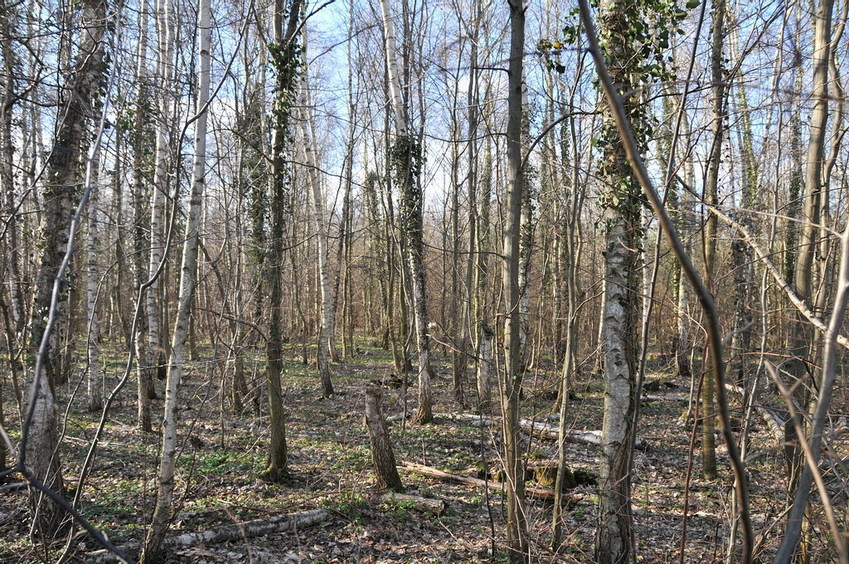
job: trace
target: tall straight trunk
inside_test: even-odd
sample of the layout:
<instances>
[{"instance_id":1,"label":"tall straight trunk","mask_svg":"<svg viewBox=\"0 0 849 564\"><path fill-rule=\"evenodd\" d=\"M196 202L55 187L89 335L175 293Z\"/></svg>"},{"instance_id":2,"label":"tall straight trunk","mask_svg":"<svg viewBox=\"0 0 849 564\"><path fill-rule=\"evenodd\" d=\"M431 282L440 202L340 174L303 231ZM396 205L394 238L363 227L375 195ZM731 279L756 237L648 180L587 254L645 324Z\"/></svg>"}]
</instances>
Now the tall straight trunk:
<instances>
[{"instance_id":1,"label":"tall straight trunk","mask_svg":"<svg viewBox=\"0 0 849 564\"><path fill-rule=\"evenodd\" d=\"M287 152L286 138L289 131L291 112L291 99L294 94L298 66L300 62L296 35L302 6L301 0L276 0L273 20L274 42L271 54L276 76L274 88L270 181L271 187L271 211L270 228L267 251L263 261L264 281L267 285L269 315L266 348L266 367L271 435L268 463L261 477L276 482L288 478L288 459L281 385L283 337L283 297L282 293L286 222L289 212L290 187L286 164Z\"/></svg>"},{"instance_id":2,"label":"tall straight trunk","mask_svg":"<svg viewBox=\"0 0 849 564\"><path fill-rule=\"evenodd\" d=\"M98 304L99 269L98 258L100 250L99 209L99 188L97 184L99 176L100 157L99 151L92 156L92 180L95 185L90 194L88 206L88 231L86 245L86 304L88 327L86 343L87 353L87 378L86 376L88 410L93 412L101 410L103 403L102 370L100 364L100 321L97 308Z\"/></svg>"},{"instance_id":3,"label":"tall straight trunk","mask_svg":"<svg viewBox=\"0 0 849 564\"><path fill-rule=\"evenodd\" d=\"M54 283L60 274L71 237L72 218L80 200L82 148L89 145L91 119L102 98L102 84L106 67L104 41L106 34L106 3L101 0L88 0L79 5L82 24L76 61L68 76L60 106L59 124L47 164L47 173L43 200L44 210L41 231L41 255L37 275L31 322L31 342L35 367L28 375L28 397L25 410L32 413L30 426L25 430L29 438L21 447L24 464L31 476L61 495L64 490L58 446L58 420L55 392L58 383L59 353L55 332L49 332L51 322L66 311L67 304L53 303ZM38 489L30 488L30 506L33 512L31 530L33 538L44 540L52 538L62 523L64 512ZM59 295L60 303L68 298Z\"/></svg>"},{"instance_id":4,"label":"tall straight trunk","mask_svg":"<svg viewBox=\"0 0 849 564\"><path fill-rule=\"evenodd\" d=\"M156 502L151 523L146 535L140 560L141 564L155 564L161 561L161 546L172 516L177 456L177 419L180 383L184 366L193 300L197 283L199 232L205 183L207 107L210 93L211 47L211 15L210 0L200 0L198 7L198 54L199 62L196 104L195 140L192 178L181 269L178 305L167 372L161 451Z\"/></svg>"},{"instance_id":5,"label":"tall straight trunk","mask_svg":"<svg viewBox=\"0 0 849 564\"><path fill-rule=\"evenodd\" d=\"M530 290L529 286L532 266L532 256L537 218L535 216L535 197L533 183L533 176L527 168L529 164L525 162L521 173L526 177L523 181L519 247L519 284L520 298L518 306L520 347L523 356L522 363L532 362L533 358L527 358L528 342L530 335ZM530 141L530 122L527 84L522 84L522 115L521 140L523 149L528 149Z\"/></svg>"},{"instance_id":6,"label":"tall straight trunk","mask_svg":"<svg viewBox=\"0 0 849 564\"><path fill-rule=\"evenodd\" d=\"M731 344L732 355L731 360L732 373L738 384L748 389L748 380L754 322L751 307L755 297L754 253L749 245L739 237L732 242L732 270L734 274L734 328ZM759 184L758 164L754 149L754 136L747 96L742 83L742 77L739 76L737 98L738 112L741 117L740 143L742 151L742 192L740 198L740 213L739 221L751 231L751 212L756 211L756 196ZM731 46L735 51L736 41Z\"/></svg>"},{"instance_id":7,"label":"tall straight trunk","mask_svg":"<svg viewBox=\"0 0 849 564\"><path fill-rule=\"evenodd\" d=\"M605 226L604 271L605 290L602 305L602 351L605 388L599 471L599 518L595 542L595 559L599 562L623 564L632 560L634 539L631 506L630 446L633 442L639 350L640 288L640 254L642 208L641 189L633 175L622 143L617 132L612 108L608 104L604 112L601 136L604 149L600 172L609 185L604 201L603 217ZM631 118L639 121L638 104L632 82L638 75L631 67L632 60L640 57L631 43L624 39L631 36L630 24L634 8L621 0L606 0L601 3L599 15L601 41L610 66L610 75L616 91L625 97L623 101Z\"/></svg>"},{"instance_id":8,"label":"tall straight trunk","mask_svg":"<svg viewBox=\"0 0 849 564\"><path fill-rule=\"evenodd\" d=\"M468 138L466 150L468 156L466 181L469 216L468 221L468 240L466 245L467 255L463 283L461 328L462 332L462 350L464 355L470 354L473 359L479 359L479 320L474 309L476 293L475 284L476 265L479 259L478 244L480 217L478 206L478 187L479 177L478 173L479 143L477 139L480 108L478 70L478 32L481 8L479 3L474 1L472 21L470 27L469 85L467 92L467 109ZM476 404L479 409L483 407L482 396L478 390Z\"/></svg>"},{"instance_id":9,"label":"tall straight trunk","mask_svg":"<svg viewBox=\"0 0 849 564\"><path fill-rule=\"evenodd\" d=\"M313 223L317 239L318 268L320 295L321 322L317 357L323 396L328 397L334 393L329 362L332 356L332 344L335 327L336 314L333 294L330 290L330 284L328 268L328 245L327 222L324 216L324 199L319 172L319 165L315 150L315 140L310 91L307 77L302 78L302 96L304 109L302 118L299 122L305 156Z\"/></svg>"},{"instance_id":10,"label":"tall straight trunk","mask_svg":"<svg viewBox=\"0 0 849 564\"><path fill-rule=\"evenodd\" d=\"M14 170L13 113L18 99L16 90L17 86L14 76L15 65L18 60L14 52L12 41L14 25L18 20L18 10L9 5L9 0L0 0L0 52L3 63L0 72L0 207L3 211L6 223L0 256L3 262L2 275L6 283L0 291L0 305L5 331L4 343L8 360L8 371L16 399L20 402L21 355L24 345L25 315L24 298L21 289L19 218L16 206L17 194ZM7 449L4 440L0 446L0 470L6 470ZM5 424L3 410L0 405L0 425ZM0 404L3 400L3 394L0 390Z\"/></svg>"},{"instance_id":11,"label":"tall straight trunk","mask_svg":"<svg viewBox=\"0 0 849 564\"><path fill-rule=\"evenodd\" d=\"M511 563L529 562L525 498L524 472L519 433L520 399L524 369L521 335L522 316L520 312L522 296L520 283L523 198L525 179L522 158L523 87L523 67L525 32L525 8L523 0L510 0L510 56L508 66L508 116L506 140L507 144L506 156L508 181L503 242L504 345L504 372L502 388L504 463L508 486L507 493L507 539Z\"/></svg>"},{"instance_id":12,"label":"tall straight trunk","mask_svg":"<svg viewBox=\"0 0 849 564\"><path fill-rule=\"evenodd\" d=\"M480 175L481 183L480 208L478 227L478 235L475 241L475 263L473 287L475 330L476 337L475 348L478 357L476 376L478 399L478 411L483 414L489 414L492 410L494 363L493 347L494 331L489 315L489 307L487 301L487 293L491 244L489 238L492 191L492 155L489 141L487 141L484 149L483 170Z\"/></svg>"},{"instance_id":13,"label":"tall straight trunk","mask_svg":"<svg viewBox=\"0 0 849 564\"><path fill-rule=\"evenodd\" d=\"M4 277L8 287L8 303L10 318L13 323L13 327L8 327L9 336L19 340L24 327L24 299L21 289L20 256L18 214L16 207L16 197L14 163L13 118L14 108L19 99L14 78L16 74L15 65L18 60L13 48L13 17L17 12L9 0L0 0L0 34L3 38L0 47L2 53L3 67L0 73L0 128L0 192L0 205L4 211L6 224L3 245L3 254L5 258ZM17 372L17 366L12 366L13 372Z\"/></svg>"},{"instance_id":14,"label":"tall straight trunk","mask_svg":"<svg viewBox=\"0 0 849 564\"><path fill-rule=\"evenodd\" d=\"M454 98L455 102L451 111L452 117L451 170L450 216L451 262L450 266L451 274L450 322L449 326L451 333L452 345L452 384L455 401L461 406L465 406L465 384L467 363L466 342L466 322L464 316L464 304L462 299L461 276L461 254L460 199L461 183L459 177L460 157L458 148L459 142L460 129L457 117L458 93L455 89Z\"/></svg>"},{"instance_id":15,"label":"tall straight trunk","mask_svg":"<svg viewBox=\"0 0 849 564\"><path fill-rule=\"evenodd\" d=\"M561 134L561 161L564 170L569 170L570 176L564 176L563 196L565 203L562 216L564 223L558 234L562 247L558 253L558 261L562 270L562 280L564 297L563 318L563 343L561 382L559 393L560 401L558 436L558 468L555 483L555 497L552 515L552 549L557 550L560 544L562 529L562 493L567 470L567 451L565 441L568 424L569 397L577 365L577 349L578 345L577 314L580 291L578 284L578 269L581 251L579 221L584 199L580 184L579 174L581 161L578 148L578 139L574 118L564 121ZM576 87L571 92L566 110L570 115L573 111Z\"/></svg>"},{"instance_id":16,"label":"tall straight trunk","mask_svg":"<svg viewBox=\"0 0 849 564\"><path fill-rule=\"evenodd\" d=\"M357 127L358 104L354 89L354 68L351 42L348 42L346 54L348 71L347 82L348 108L349 121L347 135L344 175L344 188L339 238L335 297L339 295L340 277L342 281L342 342L343 354L347 359L354 354L353 337L353 300L351 263L352 259L353 215L352 200L355 139ZM373 308L370 300L373 284L367 283L367 294L366 305L370 331L373 326ZM349 37L355 37L352 1L349 10L349 20L348 31ZM339 360L339 353L332 338L330 344L331 359L335 362Z\"/></svg>"},{"instance_id":17,"label":"tall straight trunk","mask_svg":"<svg viewBox=\"0 0 849 564\"><path fill-rule=\"evenodd\" d=\"M798 254L799 232L800 228L798 220L801 212L801 200L804 178L802 127L803 114L801 97L796 97L790 111L790 139L789 143L790 157L792 163L788 185L788 199L786 213L788 219L784 226L784 266L783 271L785 280L790 282L795 280L795 271ZM793 82L795 91L801 92L804 86L804 73L803 65L795 65ZM802 26L797 26L794 42L801 41ZM791 15L787 12L784 17L788 19ZM797 10L801 11L802 7L797 4ZM785 9L789 12L789 7Z\"/></svg>"},{"instance_id":18,"label":"tall straight trunk","mask_svg":"<svg viewBox=\"0 0 849 564\"><path fill-rule=\"evenodd\" d=\"M423 220L423 192L420 182L420 176L423 159L421 142L412 132L407 110L403 102L402 88L395 44L394 26L390 17L386 0L381 0L381 4L389 85L390 103L395 120L396 138L392 147L393 166L398 181L401 198L401 225L406 241L406 265L409 272L418 359L418 403L414 421L420 425L433 422L431 379L432 381L431 353L426 300L426 287L424 259Z\"/></svg>"},{"instance_id":19,"label":"tall straight trunk","mask_svg":"<svg viewBox=\"0 0 849 564\"><path fill-rule=\"evenodd\" d=\"M170 86L175 77L173 39L173 14L170 0L157 0L156 14L158 45L157 81L165 87L159 95L157 122L155 137L155 163L153 184L150 191L150 216L148 278L152 281L145 296L145 306L147 325L147 346L139 360L141 370L146 370L144 386L149 386L148 381L152 382L153 376L161 377L165 370L165 350L162 330L164 293L162 283L163 276L158 275L165 251L165 237L166 195L169 189L170 137L171 119L173 115L173 101ZM144 425L144 413L139 418Z\"/></svg>"},{"instance_id":20,"label":"tall straight trunk","mask_svg":"<svg viewBox=\"0 0 849 564\"><path fill-rule=\"evenodd\" d=\"M667 202L671 214L682 236L686 254L691 255L691 217L692 207L688 193L678 187L675 172L679 167L683 169L686 183L691 186L695 183L692 160L687 158L686 149L691 138L687 112L682 108L676 109L675 99L679 95L670 87L663 101L664 122L670 123L668 127L664 127L661 139L662 151L668 157L662 166ZM689 379L691 375L689 358L692 351L690 341L690 321L688 283L680 265L677 261L673 266L672 277L674 286L676 310L676 326L672 342L672 347L678 376ZM684 150L680 149L679 138L684 140Z\"/></svg>"},{"instance_id":21,"label":"tall straight trunk","mask_svg":"<svg viewBox=\"0 0 849 564\"><path fill-rule=\"evenodd\" d=\"M136 287L141 288L149 278L149 262L145 261L150 251L150 244L146 235L144 205L146 180L144 171L148 162L147 131L147 123L150 117L149 106L151 96L147 64L148 50L147 46L148 10L149 0L141 0L139 11L139 37L135 81L137 86L135 116L132 145L133 161L133 192L131 197L133 213L133 268ZM138 362L137 373L137 426L143 432L152 432L152 426L150 401L154 395L152 357L148 354L147 339L147 315L139 323L139 332L135 339Z\"/></svg>"},{"instance_id":22,"label":"tall straight trunk","mask_svg":"<svg viewBox=\"0 0 849 564\"><path fill-rule=\"evenodd\" d=\"M813 80L813 107L805 173L805 196L799 245L796 257L794 287L799 298L810 303L813 297L813 260L819 244L821 212L828 188L823 179L824 159L829 109L829 67L832 45L832 24L833 0L819 0L814 17ZM794 490L792 507L788 515L785 535L775 559L776 563L789 562L798 544L805 510L813 477L807 465L802 468L803 453L793 445L805 438L798 436L795 429L802 424L802 418L798 416L785 427L785 437L789 447L787 454L797 461L791 468L791 486ZM799 359L809 359L815 335L813 327L800 317L796 320L791 352ZM823 359L829 365L823 367L822 377L823 383L818 390L817 416L824 401L827 408L834 376L825 370L833 367L833 329L830 324ZM810 462L815 465L819 450L821 427L815 422L809 444L816 459ZM790 366L791 373L798 381L806 375L807 371L802 361L794 360ZM835 306L831 321L842 319L843 313ZM842 253L847 253L844 233ZM841 283L845 283L843 268L841 263Z\"/></svg>"},{"instance_id":23,"label":"tall straight trunk","mask_svg":"<svg viewBox=\"0 0 849 564\"><path fill-rule=\"evenodd\" d=\"M725 29L724 21L726 8L726 0L714 0L711 57L712 103L712 141L704 196L708 204L712 206L718 205L718 186L723 142L725 134L725 114L726 100L725 73L723 67L723 52ZM702 468L705 479L715 479L717 475L715 435L716 425L714 390L710 382L711 367L713 363L722 361L706 355L704 361L705 367L702 373ZM715 282L717 239L717 217L713 214L709 214L706 222L704 238L704 257L708 283L712 292L716 291Z\"/></svg>"}]
</instances>

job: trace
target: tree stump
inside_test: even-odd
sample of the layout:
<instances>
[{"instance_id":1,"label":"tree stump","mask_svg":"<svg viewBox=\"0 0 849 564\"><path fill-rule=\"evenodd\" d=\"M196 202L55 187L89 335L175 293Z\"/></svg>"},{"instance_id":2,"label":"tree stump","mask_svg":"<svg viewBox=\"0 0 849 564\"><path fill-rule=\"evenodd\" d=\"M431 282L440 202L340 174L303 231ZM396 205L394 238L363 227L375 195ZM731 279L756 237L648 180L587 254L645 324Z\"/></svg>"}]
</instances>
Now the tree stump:
<instances>
[{"instance_id":1,"label":"tree stump","mask_svg":"<svg viewBox=\"0 0 849 564\"><path fill-rule=\"evenodd\" d=\"M365 393L366 399L365 406L365 421L369 434L373 461L377 478L377 484L379 488L399 492L403 492L403 486L398 472L389 434L382 410L382 390L377 387L367 387Z\"/></svg>"}]
</instances>

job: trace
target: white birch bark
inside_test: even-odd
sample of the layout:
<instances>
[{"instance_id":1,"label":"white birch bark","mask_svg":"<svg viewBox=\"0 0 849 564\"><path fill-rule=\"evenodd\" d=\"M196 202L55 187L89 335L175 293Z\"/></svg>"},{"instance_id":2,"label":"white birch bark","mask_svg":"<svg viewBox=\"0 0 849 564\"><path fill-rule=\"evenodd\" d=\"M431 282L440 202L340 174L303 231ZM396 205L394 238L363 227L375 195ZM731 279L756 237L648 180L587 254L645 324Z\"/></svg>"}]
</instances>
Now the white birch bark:
<instances>
[{"instance_id":1,"label":"white birch bark","mask_svg":"<svg viewBox=\"0 0 849 564\"><path fill-rule=\"evenodd\" d=\"M99 151L93 155L92 161L93 180L94 186L89 197L88 220L88 237L86 243L86 301L88 316L87 347L87 375L86 380L88 408L92 412L100 410L103 404L100 359L99 341L100 337L100 328L97 305L99 279L98 256L100 243L99 238L99 215L98 204L99 188L96 184L99 177L99 162L100 158Z\"/></svg>"},{"instance_id":2,"label":"white birch bark","mask_svg":"<svg viewBox=\"0 0 849 564\"><path fill-rule=\"evenodd\" d=\"M162 332L162 292L161 277L157 275L165 250L165 202L168 189L169 143L169 130L173 107L170 86L174 78L172 6L170 0L157 0L156 9L156 17L158 33L158 54L157 80L165 87L159 92L159 113L157 117L154 178L150 198L150 249L148 267L148 274L152 281L145 296L148 338L147 346L144 356L139 359L151 377L160 371L165 360Z\"/></svg>"},{"instance_id":3,"label":"white birch bark","mask_svg":"<svg viewBox=\"0 0 849 564\"><path fill-rule=\"evenodd\" d=\"M198 85L196 103L196 122L192 180L181 271L178 308L174 330L166 384L161 456L158 477L157 499L151 524L145 539L141 560L142 564L152 564L160 560L161 547L170 520L173 502L177 453L177 412L179 387L185 360L186 345L190 322L192 303L195 291L198 259L199 231L205 181L207 106L209 100L210 78L211 13L209 0L200 0L198 8L199 58Z\"/></svg>"},{"instance_id":4,"label":"white birch bark","mask_svg":"<svg viewBox=\"0 0 849 564\"><path fill-rule=\"evenodd\" d=\"M61 363L56 330L57 321L67 307L67 298L60 284L66 274L70 255L69 250L79 218L76 214L81 200L78 189L81 178L81 164L84 160L83 148L89 146L89 124L102 97L100 85L105 69L103 44L106 36L106 3L100 0L88 0L80 5L82 28L80 32L77 57L66 82L60 111L62 116L47 163L47 177L44 189L44 211L41 230L41 254L36 283L31 322L32 351L35 358L35 365L28 375L28 396L25 409L28 413L27 425L22 439L20 464L24 466L31 482L37 481L61 495L64 490L58 446L58 418L55 393ZM41 540L50 539L61 525L64 511L35 487L30 488L30 506L33 511L31 536ZM86 182L90 182L91 160L89 156ZM95 153L100 140L101 130L95 138Z\"/></svg>"},{"instance_id":5,"label":"white birch bark","mask_svg":"<svg viewBox=\"0 0 849 564\"><path fill-rule=\"evenodd\" d=\"M418 405L415 417L416 423L429 423L433 421L432 407L430 338L428 332L428 319L426 303L425 276L423 263L422 198L412 195L416 188L413 184L418 182L418 171L412 170L419 165L411 161L418 156L408 154L401 157L402 167L409 169L397 171L402 178L400 187L402 202L400 213L402 227L408 239L406 260L411 281L413 313L419 362L418 373ZM412 150L415 142L412 138L410 124L402 101L402 85L400 81L400 65L398 64L394 28L388 9L386 0L380 1L384 30L390 100L396 126L396 143L400 141L406 145L397 147L399 153L408 149Z\"/></svg>"},{"instance_id":6,"label":"white birch bark","mask_svg":"<svg viewBox=\"0 0 849 564\"><path fill-rule=\"evenodd\" d=\"M315 147L314 123L311 110L312 104L308 78L305 73L302 84L302 118L298 122L303 142L303 150L306 164L313 223L317 239L318 268L321 306L321 326L318 350L318 362L323 396L328 397L334 394L329 363L332 356L332 346L335 324L335 306L333 292L331 292L328 267L328 244L327 223L324 213L324 198Z\"/></svg>"},{"instance_id":7,"label":"white birch bark","mask_svg":"<svg viewBox=\"0 0 849 564\"><path fill-rule=\"evenodd\" d=\"M144 146L142 139L142 132L149 117L146 105L150 95L147 64L148 50L147 30L149 19L148 11L149 5L148 0L141 0L139 10L139 24L140 34L138 46L135 79L138 89L136 94L135 137L133 144L133 187L135 192L132 196L134 231L133 235L135 283L140 287L147 281L149 273L149 265L144 263L145 239L143 225L144 212L143 207L145 184L143 169L145 163ZM150 432L152 428L150 403L153 387L151 366L153 362L148 352L146 337L147 333L146 315L139 335L134 339L137 359L137 427L144 432ZM145 314L149 304L145 303Z\"/></svg>"}]
</instances>

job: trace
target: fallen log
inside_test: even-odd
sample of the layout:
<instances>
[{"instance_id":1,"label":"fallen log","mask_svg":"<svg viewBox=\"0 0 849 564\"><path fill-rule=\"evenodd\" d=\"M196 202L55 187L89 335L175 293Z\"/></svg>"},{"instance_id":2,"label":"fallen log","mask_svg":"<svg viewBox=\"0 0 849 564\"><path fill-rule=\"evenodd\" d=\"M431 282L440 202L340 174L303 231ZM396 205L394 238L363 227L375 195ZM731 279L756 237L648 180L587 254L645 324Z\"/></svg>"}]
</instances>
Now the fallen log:
<instances>
[{"instance_id":1,"label":"fallen log","mask_svg":"<svg viewBox=\"0 0 849 564\"><path fill-rule=\"evenodd\" d=\"M164 541L163 546L168 549L180 549L189 547L199 544L211 544L246 538L250 538L278 532L312 526L320 522L326 518L328 512L322 508L297 513L272 516L268 518L224 525L205 531L180 535L176 537L168 538Z\"/></svg>"},{"instance_id":2,"label":"fallen log","mask_svg":"<svg viewBox=\"0 0 849 564\"><path fill-rule=\"evenodd\" d=\"M692 399L688 396L682 395L644 395L640 397L644 401L672 401L688 403Z\"/></svg>"},{"instance_id":3,"label":"fallen log","mask_svg":"<svg viewBox=\"0 0 849 564\"><path fill-rule=\"evenodd\" d=\"M385 503L397 506L410 507L418 511L425 513L431 513L437 516L442 516L447 509L447 503L440 499L426 498L419 496L392 492L388 492L380 498Z\"/></svg>"},{"instance_id":4,"label":"fallen log","mask_svg":"<svg viewBox=\"0 0 849 564\"><path fill-rule=\"evenodd\" d=\"M551 440L558 440L559 434L559 430L558 425L549 424L537 421L526 419L520 419L520 426L522 430L538 437ZM601 445L601 431L581 431L571 430L566 433L565 440L572 443L592 445L597 446ZM637 438L635 445L637 449L644 450L648 449L648 444L643 439Z\"/></svg>"},{"instance_id":5,"label":"fallen log","mask_svg":"<svg viewBox=\"0 0 849 564\"><path fill-rule=\"evenodd\" d=\"M185 534L165 539L163 546L164 550L177 550L189 548L201 544L212 544L255 537L288 530L308 527L317 524L326 518L328 514L325 509L315 509L292 514L279 515L268 518L224 525L205 531ZM115 560L114 554L105 549L85 553L85 562L96 563ZM140 547L132 542L122 547L125 553L131 554L137 552Z\"/></svg>"},{"instance_id":6,"label":"fallen log","mask_svg":"<svg viewBox=\"0 0 849 564\"><path fill-rule=\"evenodd\" d=\"M784 429L785 422L776 410L765 405L757 405L753 407L758 413L765 424L774 440L780 445L786 442ZM739 396L742 403L745 394L744 389L738 386L726 382L725 388Z\"/></svg>"},{"instance_id":7,"label":"fallen log","mask_svg":"<svg viewBox=\"0 0 849 564\"><path fill-rule=\"evenodd\" d=\"M498 481L486 480L465 476L450 473L431 467L415 463L405 461L400 464L400 468L406 470L438 479L480 487L484 487L493 490L500 490L505 487L505 483ZM550 489L531 486L525 486L525 492L528 497L549 501L554 500L554 491ZM583 496L577 495L562 495L563 503L570 504L574 504L583 499Z\"/></svg>"}]
</instances>

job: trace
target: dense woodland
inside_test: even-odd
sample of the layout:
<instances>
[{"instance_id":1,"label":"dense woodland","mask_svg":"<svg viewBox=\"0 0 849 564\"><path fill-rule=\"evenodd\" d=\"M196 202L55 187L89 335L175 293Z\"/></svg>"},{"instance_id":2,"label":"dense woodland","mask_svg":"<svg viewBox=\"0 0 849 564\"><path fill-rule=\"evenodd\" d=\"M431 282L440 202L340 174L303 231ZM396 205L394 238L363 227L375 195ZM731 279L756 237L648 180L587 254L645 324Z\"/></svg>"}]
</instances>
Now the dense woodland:
<instances>
[{"instance_id":1,"label":"dense woodland","mask_svg":"<svg viewBox=\"0 0 849 564\"><path fill-rule=\"evenodd\" d=\"M844 82L849 50L846 1L610 0L497 1L305 0L0 0L0 435L0 560L11 562L673 562L849 562L849 422L844 321L849 293L849 157Z\"/></svg>"}]
</instances>

